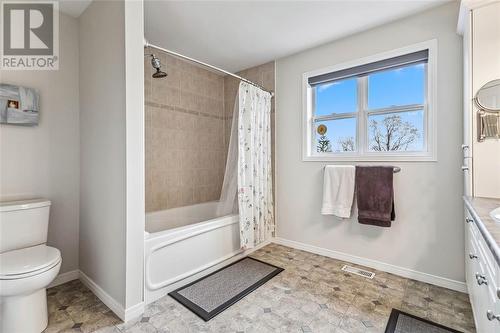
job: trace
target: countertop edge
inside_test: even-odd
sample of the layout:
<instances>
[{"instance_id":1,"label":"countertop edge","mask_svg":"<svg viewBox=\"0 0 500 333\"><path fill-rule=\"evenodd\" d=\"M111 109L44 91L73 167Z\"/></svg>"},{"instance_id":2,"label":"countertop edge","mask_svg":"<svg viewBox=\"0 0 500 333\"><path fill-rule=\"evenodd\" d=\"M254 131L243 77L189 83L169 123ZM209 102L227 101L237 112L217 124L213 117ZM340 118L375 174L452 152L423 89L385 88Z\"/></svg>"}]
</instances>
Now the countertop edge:
<instances>
[{"instance_id":1,"label":"countertop edge","mask_svg":"<svg viewBox=\"0 0 500 333\"><path fill-rule=\"evenodd\" d=\"M481 219L477 214L472 204L469 200L467 196L462 196L466 207L470 214L472 215L474 222L477 226L485 241L493 255L498 265L500 265L500 248L497 243L493 238L489 231L485 227Z\"/></svg>"}]
</instances>

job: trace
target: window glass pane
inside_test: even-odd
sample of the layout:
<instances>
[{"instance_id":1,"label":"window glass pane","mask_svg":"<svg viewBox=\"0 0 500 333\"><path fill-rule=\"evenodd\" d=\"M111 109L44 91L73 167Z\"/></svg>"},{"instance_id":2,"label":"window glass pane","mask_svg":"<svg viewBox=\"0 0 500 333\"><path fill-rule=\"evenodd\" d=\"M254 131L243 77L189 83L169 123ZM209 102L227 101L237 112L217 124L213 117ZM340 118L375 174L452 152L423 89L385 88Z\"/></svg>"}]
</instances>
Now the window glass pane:
<instances>
[{"instance_id":1,"label":"window glass pane","mask_svg":"<svg viewBox=\"0 0 500 333\"><path fill-rule=\"evenodd\" d=\"M356 151L356 118L347 118L345 119L340 119L315 122L315 125L316 151L320 153L327 152L337 152Z\"/></svg>"},{"instance_id":2,"label":"window glass pane","mask_svg":"<svg viewBox=\"0 0 500 333\"><path fill-rule=\"evenodd\" d=\"M315 94L316 98L315 105L316 109L314 114L318 116L325 115L357 112L357 81L355 77L350 79L342 80L321 84L315 87Z\"/></svg>"},{"instance_id":3,"label":"window glass pane","mask_svg":"<svg viewBox=\"0 0 500 333\"><path fill-rule=\"evenodd\" d=\"M377 72L368 76L368 108L371 109L385 108L393 106L409 105L414 104L423 104L425 92L425 64L416 64L408 66L379 72Z\"/></svg>"},{"instance_id":4,"label":"window glass pane","mask_svg":"<svg viewBox=\"0 0 500 333\"><path fill-rule=\"evenodd\" d=\"M424 110L418 110L416 111L411 111L378 115L372 115L368 117L369 147L369 151L423 151L424 147Z\"/></svg>"}]
</instances>

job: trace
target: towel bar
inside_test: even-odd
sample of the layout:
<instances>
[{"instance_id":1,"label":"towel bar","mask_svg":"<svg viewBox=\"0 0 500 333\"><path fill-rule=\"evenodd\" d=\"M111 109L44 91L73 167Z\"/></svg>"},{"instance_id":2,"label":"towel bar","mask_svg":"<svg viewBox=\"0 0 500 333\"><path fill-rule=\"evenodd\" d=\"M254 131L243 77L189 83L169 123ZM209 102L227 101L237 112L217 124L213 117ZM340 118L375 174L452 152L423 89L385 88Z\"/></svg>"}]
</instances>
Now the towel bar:
<instances>
[{"instance_id":1,"label":"towel bar","mask_svg":"<svg viewBox=\"0 0 500 333\"><path fill-rule=\"evenodd\" d=\"M393 167L393 172L395 173L399 173L401 170L401 168L399 167ZM326 166L323 167L326 168Z\"/></svg>"}]
</instances>

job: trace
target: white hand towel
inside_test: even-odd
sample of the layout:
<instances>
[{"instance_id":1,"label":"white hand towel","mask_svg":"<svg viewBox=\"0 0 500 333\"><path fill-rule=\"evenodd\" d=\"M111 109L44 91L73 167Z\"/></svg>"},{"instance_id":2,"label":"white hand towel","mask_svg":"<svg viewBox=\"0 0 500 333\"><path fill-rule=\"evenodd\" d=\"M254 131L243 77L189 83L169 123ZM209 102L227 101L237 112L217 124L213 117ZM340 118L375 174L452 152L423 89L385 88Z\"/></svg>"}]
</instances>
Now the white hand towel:
<instances>
[{"instance_id":1,"label":"white hand towel","mask_svg":"<svg viewBox=\"0 0 500 333\"><path fill-rule=\"evenodd\" d=\"M355 166L349 165L327 165L324 170L323 199L321 214L326 215L334 215L343 218L349 218L351 215L355 186Z\"/></svg>"}]
</instances>

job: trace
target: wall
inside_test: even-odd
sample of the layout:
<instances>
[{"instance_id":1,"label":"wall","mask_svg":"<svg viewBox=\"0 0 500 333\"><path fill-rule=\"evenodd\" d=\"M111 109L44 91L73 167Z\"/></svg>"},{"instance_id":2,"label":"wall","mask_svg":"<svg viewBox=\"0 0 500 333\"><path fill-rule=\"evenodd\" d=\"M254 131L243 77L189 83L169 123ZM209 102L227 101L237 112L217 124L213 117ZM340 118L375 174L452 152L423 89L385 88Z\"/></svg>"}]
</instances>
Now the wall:
<instances>
[{"instance_id":1,"label":"wall","mask_svg":"<svg viewBox=\"0 0 500 333\"><path fill-rule=\"evenodd\" d=\"M78 25L77 20L64 14L60 14L60 62L58 71L0 71L0 83L21 85L38 89L40 96L40 121L37 127L25 127L9 125L0 125L0 200L8 200L22 198L43 197L52 200L48 234L48 244L61 250L63 260L60 274L78 269L79 178L79 109L78 100L79 74L77 65L79 60L78 43Z\"/></svg>"},{"instance_id":2,"label":"wall","mask_svg":"<svg viewBox=\"0 0 500 333\"><path fill-rule=\"evenodd\" d=\"M163 70L169 74L166 78L151 78L154 71L151 65L149 56L144 59L146 130L146 212L155 211L210 201L219 200L225 168L226 150L224 143L224 106L223 102L224 92L224 78L220 75L156 50L149 49L144 52L153 53L161 60Z\"/></svg>"},{"instance_id":3,"label":"wall","mask_svg":"<svg viewBox=\"0 0 500 333\"><path fill-rule=\"evenodd\" d=\"M472 20L473 24L472 33L472 96L475 96L477 92L483 85L492 80L500 79L500 3L496 2L472 11ZM473 151L473 171L474 195L481 197L491 197L500 198L500 139L487 139L483 142L478 142L477 119L477 107L474 102L472 107Z\"/></svg>"},{"instance_id":4,"label":"wall","mask_svg":"<svg viewBox=\"0 0 500 333\"><path fill-rule=\"evenodd\" d=\"M462 63L461 40L455 32L458 9L458 3L451 3L432 10L278 60L276 66L277 111L276 115L277 197L277 235L281 238L320 248L329 253L339 252L360 258L412 275L432 279L437 276L437 282L459 287L464 285L446 279L464 282L464 247L462 194L463 184L461 167L462 117ZM437 162L396 162L403 170L395 176L395 194L396 220L390 229L361 225L354 219L341 221L333 217L320 215L324 162L302 162L301 157L302 123L302 73L395 49L434 38L438 40L437 119Z\"/></svg>"},{"instance_id":5,"label":"wall","mask_svg":"<svg viewBox=\"0 0 500 333\"><path fill-rule=\"evenodd\" d=\"M144 288L143 278L144 256L145 202L145 141L144 126L145 122L144 103L144 67L142 66L144 58L144 14L143 1L127 1L125 5L125 40L126 124L126 189L127 197L126 202L127 206L126 237L126 294L124 319L128 320L141 314L144 310L143 294Z\"/></svg>"},{"instance_id":6,"label":"wall","mask_svg":"<svg viewBox=\"0 0 500 333\"><path fill-rule=\"evenodd\" d=\"M144 161L143 144L143 73L142 2L93 1L80 18L80 154L81 167L80 176L80 268L87 283L94 286L103 301L122 319L127 319L128 309L142 302L142 284L144 221L143 170Z\"/></svg>"}]
</instances>

